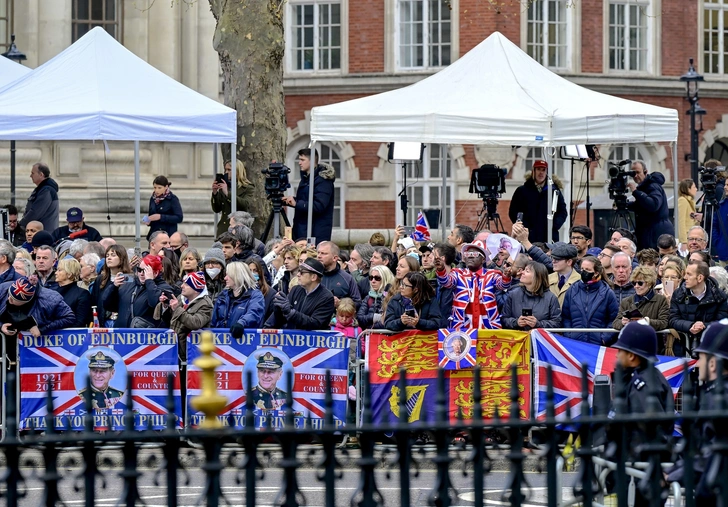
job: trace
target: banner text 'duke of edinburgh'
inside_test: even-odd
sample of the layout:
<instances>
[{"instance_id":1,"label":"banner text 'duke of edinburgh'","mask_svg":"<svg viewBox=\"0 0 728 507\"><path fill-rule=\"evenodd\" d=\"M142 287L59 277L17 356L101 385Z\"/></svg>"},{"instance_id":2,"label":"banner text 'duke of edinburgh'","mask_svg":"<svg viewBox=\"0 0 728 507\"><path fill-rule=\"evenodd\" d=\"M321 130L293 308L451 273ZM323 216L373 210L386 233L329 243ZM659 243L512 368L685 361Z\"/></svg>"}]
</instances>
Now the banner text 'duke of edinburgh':
<instances>
[{"instance_id":1,"label":"banner text 'duke of edinburgh'","mask_svg":"<svg viewBox=\"0 0 728 507\"><path fill-rule=\"evenodd\" d=\"M374 420L378 422L394 422L399 416L399 369L405 367L407 376L407 403L410 422L434 420L438 359L438 332L409 331L395 335L383 335L373 334L368 338L366 363L370 372ZM517 364L520 413L520 418L528 418L530 414L530 345L529 334L525 332L501 330L478 330L476 360L481 369L482 408L485 417L493 417L496 406L500 415L508 415L510 411L511 365ZM449 370L445 372L445 388L451 420L456 420L459 411L465 419L472 417L473 370L460 370Z\"/></svg>"},{"instance_id":2,"label":"banner text 'duke of edinburgh'","mask_svg":"<svg viewBox=\"0 0 728 507\"><path fill-rule=\"evenodd\" d=\"M224 363L215 370L215 380L218 393L227 397L227 404L218 419L224 424L243 428L247 387L253 398L256 427L280 428L283 424L287 393L291 392L296 427L304 427L309 419L312 427L319 427L323 425L326 375L327 369L331 373L334 417L336 426L344 425L345 419L348 373L349 341L342 333L326 331L266 330L249 330L239 339L233 338L227 329L213 329L216 348L212 355ZM191 426L199 425L204 416L190 407L190 400L201 393L201 370L194 365L194 360L199 356L200 332L194 332L188 338L188 362L187 391L188 421ZM246 386L247 373L251 374L252 386ZM289 385L288 378L292 374L293 386Z\"/></svg>"},{"instance_id":3,"label":"banner text 'duke of edinburgh'","mask_svg":"<svg viewBox=\"0 0 728 507\"><path fill-rule=\"evenodd\" d=\"M116 329L112 330L70 329L36 337L23 333L19 338L20 389L20 429L45 428L46 402L49 381L53 392L53 403L56 428L63 430L83 430L86 410L84 399L87 379L91 378L91 398L95 429L123 430L130 386L133 396L133 409L136 429L164 429L166 425L167 380L170 372L174 377L175 412L179 427L182 423L177 338L173 331L154 329ZM127 384L131 374L132 386Z\"/></svg>"}]
</instances>

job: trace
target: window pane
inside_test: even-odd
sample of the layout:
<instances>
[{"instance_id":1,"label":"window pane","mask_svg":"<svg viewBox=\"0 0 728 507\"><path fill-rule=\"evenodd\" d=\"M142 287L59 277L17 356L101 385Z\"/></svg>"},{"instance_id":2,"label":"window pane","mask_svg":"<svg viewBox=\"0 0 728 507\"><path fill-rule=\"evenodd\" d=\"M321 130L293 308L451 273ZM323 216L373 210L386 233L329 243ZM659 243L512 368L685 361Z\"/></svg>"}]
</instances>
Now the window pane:
<instances>
[{"instance_id":1,"label":"window pane","mask_svg":"<svg viewBox=\"0 0 728 507\"><path fill-rule=\"evenodd\" d=\"M104 0L91 0L91 20L103 21L105 19L103 11L104 4Z\"/></svg>"},{"instance_id":2,"label":"window pane","mask_svg":"<svg viewBox=\"0 0 728 507\"><path fill-rule=\"evenodd\" d=\"M90 19L90 15L89 4L90 0L75 0L76 8L76 18L80 20L86 20Z\"/></svg>"},{"instance_id":3,"label":"window pane","mask_svg":"<svg viewBox=\"0 0 728 507\"><path fill-rule=\"evenodd\" d=\"M534 0L530 4L528 14L527 39L527 50L528 54L545 66L564 69L567 65L567 54L568 48L567 33L568 29L567 22L567 11L568 5L567 0Z\"/></svg>"}]
</instances>

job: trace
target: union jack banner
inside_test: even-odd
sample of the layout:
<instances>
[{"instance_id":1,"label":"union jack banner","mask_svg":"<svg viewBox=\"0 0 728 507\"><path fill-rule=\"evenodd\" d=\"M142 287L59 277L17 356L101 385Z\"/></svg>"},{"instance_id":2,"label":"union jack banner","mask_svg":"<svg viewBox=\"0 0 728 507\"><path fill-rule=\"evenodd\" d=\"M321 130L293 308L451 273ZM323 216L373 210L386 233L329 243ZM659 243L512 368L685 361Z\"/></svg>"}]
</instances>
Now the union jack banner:
<instances>
[{"instance_id":1,"label":"union jack banner","mask_svg":"<svg viewBox=\"0 0 728 507\"><path fill-rule=\"evenodd\" d=\"M426 241L430 241L431 237L428 225L424 213L420 211L417 218L414 231L411 236L413 240L420 242Z\"/></svg>"},{"instance_id":2,"label":"union jack banner","mask_svg":"<svg viewBox=\"0 0 728 507\"><path fill-rule=\"evenodd\" d=\"M408 331L394 335L384 335L372 334L367 337L366 362L370 375L373 418L376 423L394 422L400 418L400 401L399 369L404 367L407 375L405 396L408 422L415 424L435 420L438 366L438 332ZM484 418L492 418L497 410L502 417L510 413L511 404L510 397L512 384L511 367L517 365L517 384L519 403L519 417L527 419L530 413L531 386L530 373L530 338L528 332L503 330L494 331L482 329L471 331L477 336L475 358L481 368L480 379L483 414ZM445 392L450 420L455 422L459 414L467 421L473 417L474 369L445 370Z\"/></svg>"},{"instance_id":3,"label":"union jack banner","mask_svg":"<svg viewBox=\"0 0 728 507\"><path fill-rule=\"evenodd\" d=\"M227 403L218 418L223 424L236 427L244 427L247 392L253 397L256 428L279 428L283 425L287 396L290 391L296 427L322 427L325 413L324 403L327 369L331 376L335 425L345 425L348 379L349 339L339 332L329 331L266 330L247 330L241 339L234 339L228 329L213 329L216 348L212 355L223 363L215 371L216 391L227 398ZM193 408L190 401L202 391L201 369L193 363L199 355L200 332L193 332L188 338L188 365L187 386L188 424L198 426L205 416ZM248 385L248 377L252 385Z\"/></svg>"},{"instance_id":4,"label":"union jack banner","mask_svg":"<svg viewBox=\"0 0 728 507\"><path fill-rule=\"evenodd\" d=\"M590 404L593 391L593 382L596 375L610 375L616 367L618 349L596 345L574 340L540 329L531 330L532 347L534 359L534 399L533 412L538 420L546 420L547 367L551 364L553 381L556 419L565 420L568 412L571 419L579 419L581 412L582 364L587 364L589 399ZM687 359L668 356L658 356L659 361L656 366L663 374L676 395L684 379L684 365ZM690 360L687 365L692 368L696 361Z\"/></svg>"},{"instance_id":5,"label":"union jack banner","mask_svg":"<svg viewBox=\"0 0 728 507\"><path fill-rule=\"evenodd\" d=\"M55 427L60 430L84 431L85 398L87 379L91 377L91 394L94 428L98 430L124 430L124 413L133 409L136 429L165 429L167 419L166 410L168 374L172 374L174 381L175 412L178 427L182 427L181 399L178 360L177 338L173 330L145 329L70 329L36 337L26 333L19 336L20 391L20 429L43 429L46 425L46 403L49 384L52 390ZM132 406L128 406L131 386Z\"/></svg>"},{"instance_id":6,"label":"union jack banner","mask_svg":"<svg viewBox=\"0 0 728 507\"><path fill-rule=\"evenodd\" d=\"M468 369L474 367L476 363L477 339L478 336L477 329L471 329L467 331L450 331L446 329L440 329L438 332L438 349L439 367L448 370L453 370Z\"/></svg>"}]
</instances>

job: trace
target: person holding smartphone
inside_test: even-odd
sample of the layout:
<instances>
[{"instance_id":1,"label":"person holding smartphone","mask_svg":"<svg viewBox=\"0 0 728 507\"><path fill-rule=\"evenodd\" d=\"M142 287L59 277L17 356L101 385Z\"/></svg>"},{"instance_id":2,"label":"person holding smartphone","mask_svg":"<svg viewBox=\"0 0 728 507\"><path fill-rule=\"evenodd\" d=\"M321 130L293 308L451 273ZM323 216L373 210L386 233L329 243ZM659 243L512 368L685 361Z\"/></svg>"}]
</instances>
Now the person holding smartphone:
<instances>
[{"instance_id":1,"label":"person holding smartphone","mask_svg":"<svg viewBox=\"0 0 728 507\"><path fill-rule=\"evenodd\" d=\"M646 266L639 265L632 273L630 280L634 287L636 293L621 300L618 317L613 321L613 327L617 330L621 330L625 325L634 320L644 319L656 331L661 331L668 327L670 309L668 300L662 295L655 293L656 274L654 270Z\"/></svg>"},{"instance_id":2,"label":"person holding smartphone","mask_svg":"<svg viewBox=\"0 0 728 507\"><path fill-rule=\"evenodd\" d=\"M519 286L507 292L507 296L504 306L501 321L505 329L529 330L535 328L556 328L561 326L561 310L557 296L549 288L548 269L543 265L534 261L528 261L521 274Z\"/></svg>"},{"instance_id":3,"label":"person holding smartphone","mask_svg":"<svg viewBox=\"0 0 728 507\"><path fill-rule=\"evenodd\" d=\"M220 215L216 230L216 237L227 231L230 225L229 216L231 212L231 195L232 167L230 159L224 162L224 174L220 173L216 175L212 185L211 205L213 212L220 213ZM254 197L254 184L247 179L245 167L242 161L236 160L236 211L248 211L250 203Z\"/></svg>"},{"instance_id":4,"label":"person holding smartphone","mask_svg":"<svg viewBox=\"0 0 728 507\"><path fill-rule=\"evenodd\" d=\"M399 285L400 293L395 295L388 303L385 315L385 329L396 332L415 329L424 330L436 330L440 328L441 316L439 305L435 298L435 291L421 272L409 272L404 277Z\"/></svg>"}]
</instances>

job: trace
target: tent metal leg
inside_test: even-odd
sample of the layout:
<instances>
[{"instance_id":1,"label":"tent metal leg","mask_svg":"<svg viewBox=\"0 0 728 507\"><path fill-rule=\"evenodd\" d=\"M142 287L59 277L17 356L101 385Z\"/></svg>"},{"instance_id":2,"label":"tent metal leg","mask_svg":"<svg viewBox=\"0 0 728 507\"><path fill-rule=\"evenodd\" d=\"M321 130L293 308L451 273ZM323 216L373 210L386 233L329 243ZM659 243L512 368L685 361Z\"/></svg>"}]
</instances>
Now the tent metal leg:
<instances>
[{"instance_id":1,"label":"tent metal leg","mask_svg":"<svg viewBox=\"0 0 728 507\"><path fill-rule=\"evenodd\" d=\"M316 143L311 140L310 147L310 158L309 181L309 194L308 198L309 202L308 208L307 237L312 237L313 212L314 206L314 188L315 170L317 166L316 162Z\"/></svg>"},{"instance_id":2,"label":"tent metal leg","mask_svg":"<svg viewBox=\"0 0 728 507\"><path fill-rule=\"evenodd\" d=\"M674 234L675 238L678 238L679 217L677 204L678 200L678 171L677 148L677 144L674 140L671 144L672 146L673 174L673 207L674 229Z\"/></svg>"},{"instance_id":3,"label":"tent metal leg","mask_svg":"<svg viewBox=\"0 0 728 507\"><path fill-rule=\"evenodd\" d=\"M134 156L135 200L135 245L138 254L141 250L141 209L140 186L140 155L139 140L134 141Z\"/></svg>"},{"instance_id":4,"label":"tent metal leg","mask_svg":"<svg viewBox=\"0 0 728 507\"><path fill-rule=\"evenodd\" d=\"M230 156L232 172L231 177L231 213L235 213L237 210L237 160L236 143L231 143L231 154Z\"/></svg>"}]
</instances>

